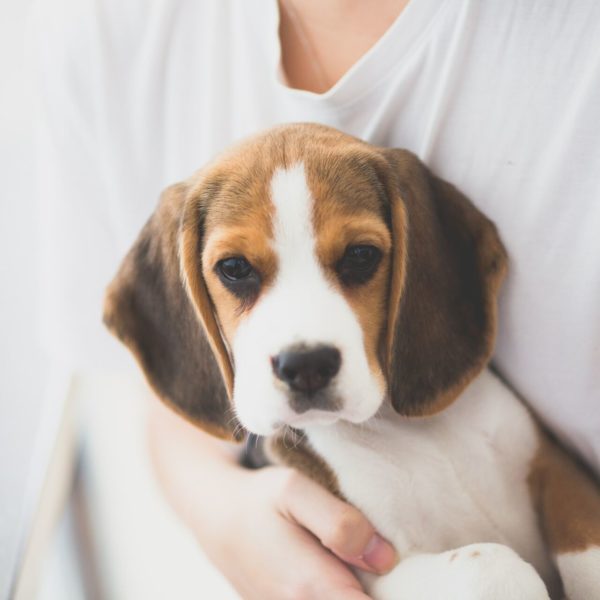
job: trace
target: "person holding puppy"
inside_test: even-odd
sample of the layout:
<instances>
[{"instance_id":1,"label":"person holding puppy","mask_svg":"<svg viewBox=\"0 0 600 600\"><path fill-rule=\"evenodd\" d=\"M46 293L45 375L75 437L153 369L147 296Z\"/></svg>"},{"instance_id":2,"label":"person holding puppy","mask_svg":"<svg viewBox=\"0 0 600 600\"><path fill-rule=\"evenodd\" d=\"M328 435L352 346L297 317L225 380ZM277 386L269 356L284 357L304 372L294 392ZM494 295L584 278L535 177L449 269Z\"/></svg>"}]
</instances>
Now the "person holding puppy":
<instances>
[{"instance_id":1,"label":"person holding puppy","mask_svg":"<svg viewBox=\"0 0 600 600\"><path fill-rule=\"evenodd\" d=\"M446 179L454 183L497 224L510 256L509 276L500 300L500 329L494 366L550 429L599 474L600 446L598 343L592 325L600 320L600 257L596 232L600 229L597 126L600 121L600 9L592 0L576 3L459 3L448 0L385 0L375 4L358 0L282 0L258 5L237 0L123 5L112 0L62 1L63 11L39 9L43 105L40 182L45 195L49 235L67 231L46 258L50 306L45 336L55 352L80 360L83 354L107 357L114 349L99 326L101 291L165 185L181 179L234 141L273 124L292 121L320 121L382 146L409 148ZM244 598L367 598L348 565L380 573L392 568L399 557L360 512L294 471L276 466L253 472L241 467L232 449L196 429L151 398L149 428L153 460L167 496L208 555Z\"/></svg>"}]
</instances>

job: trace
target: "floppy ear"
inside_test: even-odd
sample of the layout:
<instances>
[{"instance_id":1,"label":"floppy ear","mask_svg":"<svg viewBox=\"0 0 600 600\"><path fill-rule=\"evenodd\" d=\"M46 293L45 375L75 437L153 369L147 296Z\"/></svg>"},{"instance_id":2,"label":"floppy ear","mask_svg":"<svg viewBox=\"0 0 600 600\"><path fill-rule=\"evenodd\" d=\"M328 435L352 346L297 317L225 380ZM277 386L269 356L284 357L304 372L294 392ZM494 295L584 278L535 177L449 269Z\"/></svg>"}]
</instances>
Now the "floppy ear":
<instances>
[{"instance_id":1,"label":"floppy ear","mask_svg":"<svg viewBox=\"0 0 600 600\"><path fill-rule=\"evenodd\" d=\"M187 184L175 184L163 192L158 208L146 224L107 290L104 308L104 323L132 352L141 366L152 388L164 401L207 432L222 438L232 439L235 431L241 433L233 416L229 399L232 386L232 369L201 274L201 248L195 255L193 282L193 300L180 264L179 254L182 241L182 217L188 203L196 206L200 206L187 197ZM202 218L193 221L197 228L196 239L201 240Z\"/></svg>"},{"instance_id":2,"label":"floppy ear","mask_svg":"<svg viewBox=\"0 0 600 600\"><path fill-rule=\"evenodd\" d=\"M394 246L388 316L388 376L391 400L397 411L407 416L433 414L448 406L484 367L492 353L496 330L497 294L506 270L507 256L494 225L464 196L451 185L432 175L413 154L400 150L386 150L384 154L389 164L388 191Z\"/></svg>"}]
</instances>

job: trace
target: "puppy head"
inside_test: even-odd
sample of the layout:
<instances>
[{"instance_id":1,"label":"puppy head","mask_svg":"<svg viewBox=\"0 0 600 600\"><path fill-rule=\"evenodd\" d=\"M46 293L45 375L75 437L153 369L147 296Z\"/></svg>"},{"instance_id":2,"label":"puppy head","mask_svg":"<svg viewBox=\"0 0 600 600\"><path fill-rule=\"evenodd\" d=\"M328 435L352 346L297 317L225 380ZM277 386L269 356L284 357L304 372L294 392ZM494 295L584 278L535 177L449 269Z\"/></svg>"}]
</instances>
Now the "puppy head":
<instances>
[{"instance_id":1,"label":"puppy head","mask_svg":"<svg viewBox=\"0 0 600 600\"><path fill-rule=\"evenodd\" d=\"M404 151L379 149L324 126L297 125L276 128L235 148L186 183L170 188L124 263L107 296L105 321L137 355L153 387L160 395L206 429L220 436L230 435L239 423L252 432L268 435L284 424L299 428L343 419L358 423L373 417L388 394L396 410L407 415L431 414L449 404L484 365L492 349L495 326L495 299L506 257L492 224L451 186L431 176L415 157Z\"/></svg>"}]
</instances>

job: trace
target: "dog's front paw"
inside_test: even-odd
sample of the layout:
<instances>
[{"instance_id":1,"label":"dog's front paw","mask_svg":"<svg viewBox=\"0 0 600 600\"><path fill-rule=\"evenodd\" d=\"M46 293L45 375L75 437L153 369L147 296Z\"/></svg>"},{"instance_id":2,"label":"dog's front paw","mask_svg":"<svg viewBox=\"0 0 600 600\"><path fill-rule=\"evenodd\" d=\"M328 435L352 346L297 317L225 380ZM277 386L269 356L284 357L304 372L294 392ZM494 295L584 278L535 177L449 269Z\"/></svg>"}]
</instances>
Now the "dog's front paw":
<instances>
[{"instance_id":1,"label":"dog's front paw","mask_svg":"<svg viewBox=\"0 0 600 600\"><path fill-rule=\"evenodd\" d=\"M401 561L395 569L387 575L368 581L368 592L377 600L550 600L549 594L542 579L531 565L523 560L509 547L498 544L487 543L470 545L439 554L428 554L411 556Z\"/></svg>"},{"instance_id":2,"label":"dog's front paw","mask_svg":"<svg viewBox=\"0 0 600 600\"><path fill-rule=\"evenodd\" d=\"M515 552L509 547L499 544L486 543L469 545L445 554L450 570L454 564L459 592L455 597L464 600L549 600L549 594L543 581L532 565L526 562Z\"/></svg>"}]
</instances>

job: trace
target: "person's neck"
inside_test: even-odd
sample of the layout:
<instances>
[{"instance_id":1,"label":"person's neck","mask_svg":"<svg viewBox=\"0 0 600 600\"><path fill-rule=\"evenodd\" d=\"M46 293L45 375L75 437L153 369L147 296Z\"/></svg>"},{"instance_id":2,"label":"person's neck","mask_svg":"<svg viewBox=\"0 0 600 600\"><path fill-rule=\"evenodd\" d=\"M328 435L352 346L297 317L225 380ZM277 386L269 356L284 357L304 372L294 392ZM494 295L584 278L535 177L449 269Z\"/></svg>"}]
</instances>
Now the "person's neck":
<instances>
[{"instance_id":1,"label":"person's neck","mask_svg":"<svg viewBox=\"0 0 600 600\"><path fill-rule=\"evenodd\" d=\"M408 0L379 0L375 1L353 0L279 0L281 18L279 31L282 50L282 63L288 83L292 87L322 93L331 87L378 41L408 4Z\"/></svg>"}]
</instances>

